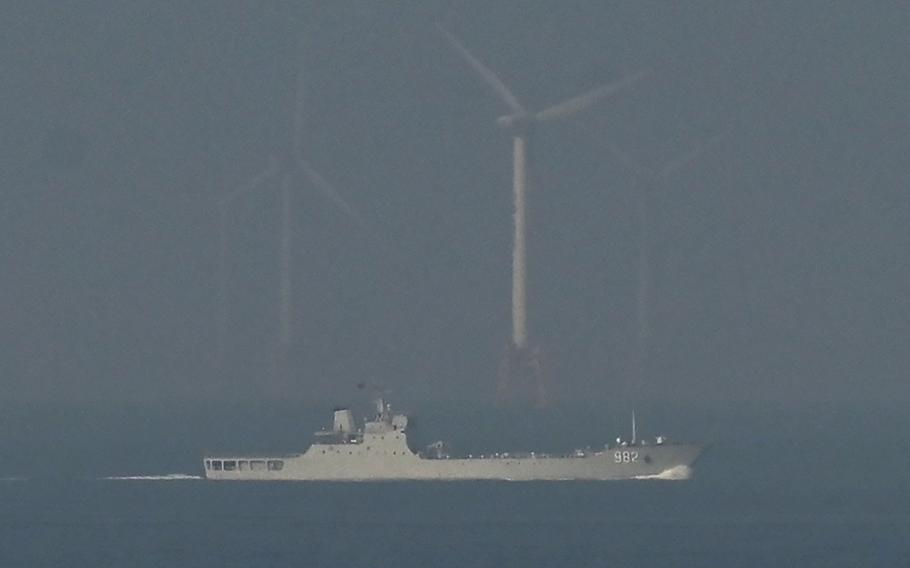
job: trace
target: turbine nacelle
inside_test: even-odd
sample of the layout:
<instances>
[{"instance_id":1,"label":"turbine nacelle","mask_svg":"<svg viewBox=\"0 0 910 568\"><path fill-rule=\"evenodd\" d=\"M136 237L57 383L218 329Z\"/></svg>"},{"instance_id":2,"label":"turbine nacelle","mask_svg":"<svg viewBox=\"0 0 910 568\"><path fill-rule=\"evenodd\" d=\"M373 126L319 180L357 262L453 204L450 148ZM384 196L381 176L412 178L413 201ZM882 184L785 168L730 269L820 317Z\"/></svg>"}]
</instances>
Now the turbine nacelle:
<instances>
[{"instance_id":1,"label":"turbine nacelle","mask_svg":"<svg viewBox=\"0 0 910 568\"><path fill-rule=\"evenodd\" d=\"M496 119L497 126L507 131L511 134L518 136L528 134L532 129L535 121L533 116L525 113L514 113L516 114L504 115Z\"/></svg>"}]
</instances>

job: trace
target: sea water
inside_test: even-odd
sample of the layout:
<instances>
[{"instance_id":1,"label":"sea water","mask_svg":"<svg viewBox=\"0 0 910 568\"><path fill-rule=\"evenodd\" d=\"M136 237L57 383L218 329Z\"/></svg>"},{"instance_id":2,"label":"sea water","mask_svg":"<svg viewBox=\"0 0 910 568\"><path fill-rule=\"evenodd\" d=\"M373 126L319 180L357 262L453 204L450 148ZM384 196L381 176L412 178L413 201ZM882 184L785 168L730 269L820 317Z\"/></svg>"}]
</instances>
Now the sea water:
<instances>
[{"instance_id":1,"label":"sea water","mask_svg":"<svg viewBox=\"0 0 910 568\"><path fill-rule=\"evenodd\" d=\"M714 431L712 443L690 480L655 479L614 482L394 482L374 483L212 482L201 479L199 460L188 455L166 463L167 445L153 449L160 466L110 455L93 471L70 449L64 456L79 463L68 476L62 459L47 458L53 469L11 472L0 480L0 567L83 566L188 567L353 566L444 567L497 566L762 566L910 566L910 500L907 443L893 433L900 416L883 421L876 414L835 414L819 421L796 421L806 428L786 436L787 418L743 419ZM108 439L88 457L118 446Z\"/></svg>"}]
</instances>

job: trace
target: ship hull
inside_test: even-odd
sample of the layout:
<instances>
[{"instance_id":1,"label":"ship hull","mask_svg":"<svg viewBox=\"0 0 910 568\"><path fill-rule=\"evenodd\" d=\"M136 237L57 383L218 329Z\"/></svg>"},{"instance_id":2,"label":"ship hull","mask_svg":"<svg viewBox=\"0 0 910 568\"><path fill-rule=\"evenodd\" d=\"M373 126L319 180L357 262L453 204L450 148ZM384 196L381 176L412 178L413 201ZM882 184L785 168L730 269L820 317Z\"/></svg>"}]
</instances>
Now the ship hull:
<instances>
[{"instance_id":1,"label":"ship hull","mask_svg":"<svg viewBox=\"0 0 910 568\"><path fill-rule=\"evenodd\" d=\"M304 454L280 456L214 456L204 458L206 478L215 480L354 481L395 481L418 480L452 481L465 480L553 481L562 480L616 480L648 478L684 479L690 475L691 468L702 452L702 446L682 444L665 444L644 446L625 446L594 452L586 452L567 457L538 456L534 455L515 457L505 454L494 457L434 459L425 458L408 451L377 451L351 445L333 446L314 445Z\"/></svg>"}]
</instances>

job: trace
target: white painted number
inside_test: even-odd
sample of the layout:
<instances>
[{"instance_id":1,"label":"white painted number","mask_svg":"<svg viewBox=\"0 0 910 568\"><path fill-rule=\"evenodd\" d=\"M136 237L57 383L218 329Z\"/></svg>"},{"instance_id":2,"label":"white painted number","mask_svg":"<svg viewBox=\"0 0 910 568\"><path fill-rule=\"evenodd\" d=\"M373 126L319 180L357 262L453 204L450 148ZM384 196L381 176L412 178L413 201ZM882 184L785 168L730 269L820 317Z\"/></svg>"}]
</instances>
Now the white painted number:
<instances>
[{"instance_id":1,"label":"white painted number","mask_svg":"<svg viewBox=\"0 0 910 568\"><path fill-rule=\"evenodd\" d=\"M633 463L637 462L639 455L637 451L616 451L614 454L614 459L615 463Z\"/></svg>"}]
</instances>

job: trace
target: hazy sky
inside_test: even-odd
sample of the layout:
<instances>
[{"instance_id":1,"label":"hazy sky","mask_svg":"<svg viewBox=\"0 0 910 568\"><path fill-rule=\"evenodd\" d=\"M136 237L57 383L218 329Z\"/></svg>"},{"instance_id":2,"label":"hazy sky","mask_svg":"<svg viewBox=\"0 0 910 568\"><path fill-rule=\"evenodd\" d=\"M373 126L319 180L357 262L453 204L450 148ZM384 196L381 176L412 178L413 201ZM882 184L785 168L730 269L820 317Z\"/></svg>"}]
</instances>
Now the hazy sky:
<instances>
[{"instance_id":1,"label":"hazy sky","mask_svg":"<svg viewBox=\"0 0 910 568\"><path fill-rule=\"evenodd\" d=\"M382 383L412 398L492 399L497 366L509 336L511 145L494 120L507 110L448 47L433 24L440 21L497 71L526 104L536 109L645 68L651 76L582 115L535 132L530 251L530 335L544 353L549 387L559 400L605 399L627 390L635 341L636 211L629 170L609 152L608 138L654 169L721 131L728 136L653 192L653 349L642 395L669 398L838 400L908 398L910 155L909 13L904 3L802 2L776 6L766 2L417 2L408 8L373 2L106 2L6 4L0 26L0 182L0 391L6 400L104 400L216 397L336 398L361 379ZM271 369L277 331L279 193L275 182L237 200L232 211L228 371L215 370L218 201L291 149L295 88L299 73L305 111L301 135L308 158L348 199L389 246L380 244L305 182L294 186L294 385L275 384Z\"/></svg>"}]
</instances>

